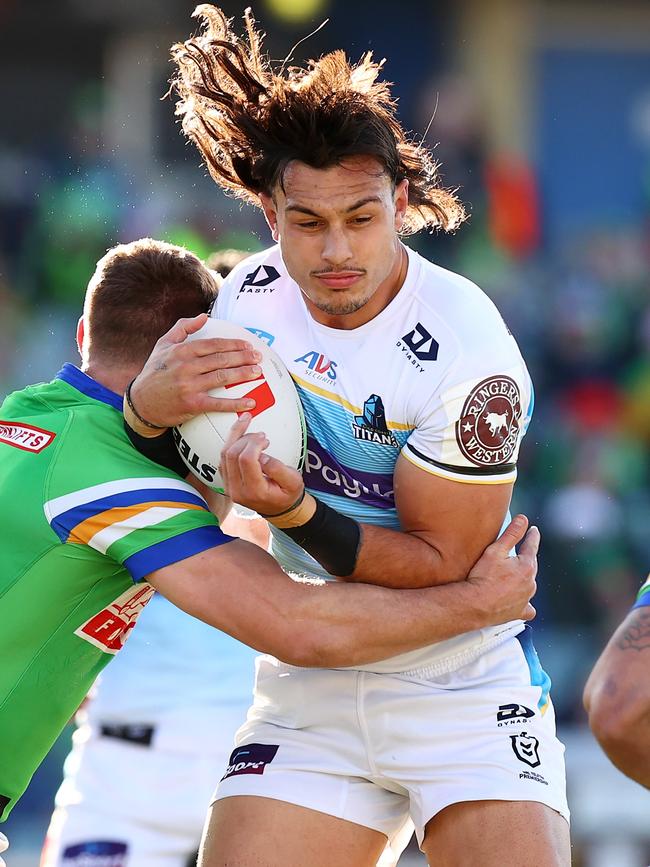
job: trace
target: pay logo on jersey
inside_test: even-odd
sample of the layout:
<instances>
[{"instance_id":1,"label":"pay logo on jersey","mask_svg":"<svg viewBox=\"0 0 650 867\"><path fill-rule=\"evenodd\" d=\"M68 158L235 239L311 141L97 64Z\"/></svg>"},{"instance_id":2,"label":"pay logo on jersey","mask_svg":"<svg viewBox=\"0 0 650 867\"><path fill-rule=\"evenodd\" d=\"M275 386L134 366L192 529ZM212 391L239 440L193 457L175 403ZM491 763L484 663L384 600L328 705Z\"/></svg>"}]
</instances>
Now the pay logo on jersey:
<instances>
[{"instance_id":1,"label":"pay logo on jersey","mask_svg":"<svg viewBox=\"0 0 650 867\"><path fill-rule=\"evenodd\" d=\"M294 363L300 363L305 365L304 373L311 378L325 383L331 385L336 381L337 375L336 369L337 363L330 360L324 355L315 351L309 351L303 355L294 359Z\"/></svg>"},{"instance_id":2,"label":"pay logo on jersey","mask_svg":"<svg viewBox=\"0 0 650 867\"><path fill-rule=\"evenodd\" d=\"M308 435L306 459L303 474L305 484L309 489L344 497L381 509L391 509L395 507L392 473L372 473L350 468L337 460L331 453L326 450L312 437Z\"/></svg>"},{"instance_id":3,"label":"pay logo on jersey","mask_svg":"<svg viewBox=\"0 0 650 867\"><path fill-rule=\"evenodd\" d=\"M518 444L522 411L520 393L517 383L509 376L501 375L487 378L474 387L464 403L460 418L456 423L456 437L460 450L467 459L477 466L494 466L507 463L514 453Z\"/></svg>"},{"instance_id":4,"label":"pay logo on jersey","mask_svg":"<svg viewBox=\"0 0 650 867\"><path fill-rule=\"evenodd\" d=\"M154 588L146 582L141 582L128 589L105 608L96 614L75 630L74 634L87 641L106 653L115 654L122 648L144 607L154 595Z\"/></svg>"},{"instance_id":5,"label":"pay logo on jersey","mask_svg":"<svg viewBox=\"0 0 650 867\"><path fill-rule=\"evenodd\" d=\"M267 265L261 265L252 272L247 274L238 292L237 298L244 293L264 294L273 292L275 288L270 285L280 278L280 274L273 266Z\"/></svg>"},{"instance_id":6,"label":"pay logo on jersey","mask_svg":"<svg viewBox=\"0 0 650 867\"><path fill-rule=\"evenodd\" d=\"M0 421L0 441L9 445L28 452L39 453L44 449L51 444L57 434L28 424L5 421Z\"/></svg>"},{"instance_id":7,"label":"pay logo on jersey","mask_svg":"<svg viewBox=\"0 0 650 867\"><path fill-rule=\"evenodd\" d=\"M354 417L353 430L355 439L362 440L367 442L399 448L399 444L387 425L383 401L379 395L373 394L364 402L363 415Z\"/></svg>"},{"instance_id":8,"label":"pay logo on jersey","mask_svg":"<svg viewBox=\"0 0 650 867\"><path fill-rule=\"evenodd\" d=\"M252 743L236 748L231 754L228 766L222 780L238 775L249 774L262 775L268 763L272 762L279 749L278 745Z\"/></svg>"}]
</instances>

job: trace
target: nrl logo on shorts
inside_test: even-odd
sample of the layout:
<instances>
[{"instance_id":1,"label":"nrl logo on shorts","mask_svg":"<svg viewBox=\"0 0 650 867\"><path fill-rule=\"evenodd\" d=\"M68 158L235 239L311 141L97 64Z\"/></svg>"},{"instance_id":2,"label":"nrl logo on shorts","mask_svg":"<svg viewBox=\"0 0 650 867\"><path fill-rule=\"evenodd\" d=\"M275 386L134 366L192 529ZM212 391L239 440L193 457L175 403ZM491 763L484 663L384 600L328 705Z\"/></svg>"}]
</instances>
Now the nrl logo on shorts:
<instances>
[{"instance_id":1,"label":"nrl logo on shorts","mask_svg":"<svg viewBox=\"0 0 650 867\"><path fill-rule=\"evenodd\" d=\"M483 467L507 463L515 451L520 433L521 401L518 385L512 378L503 375L488 378L476 385L466 400L462 410L461 417L456 423L456 435L459 447L464 456L475 465Z\"/></svg>"},{"instance_id":2,"label":"nrl logo on shorts","mask_svg":"<svg viewBox=\"0 0 650 867\"><path fill-rule=\"evenodd\" d=\"M533 768L539 766L541 763L538 750L539 746L539 741L536 737L529 735L524 731L514 735L510 735L511 745L514 753L517 759Z\"/></svg>"}]
</instances>

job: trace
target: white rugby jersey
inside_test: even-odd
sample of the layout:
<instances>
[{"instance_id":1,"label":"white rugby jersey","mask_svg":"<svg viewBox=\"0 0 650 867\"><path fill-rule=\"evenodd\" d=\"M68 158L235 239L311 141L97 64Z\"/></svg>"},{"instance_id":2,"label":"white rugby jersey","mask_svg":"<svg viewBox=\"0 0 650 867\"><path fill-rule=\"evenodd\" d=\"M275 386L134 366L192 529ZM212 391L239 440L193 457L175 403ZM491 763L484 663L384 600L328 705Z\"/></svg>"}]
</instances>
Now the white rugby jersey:
<instances>
[{"instance_id":1,"label":"white rugby jersey","mask_svg":"<svg viewBox=\"0 0 650 867\"><path fill-rule=\"evenodd\" d=\"M225 280L211 315L241 324L273 346L290 371L303 403L308 435L308 448L304 476L306 488L329 506L360 521L400 529L393 493L393 470L399 454L427 473L470 484L495 484L515 480L517 453L532 412L533 392L530 378L516 343L491 300L473 282L433 264L410 249L407 276L399 293L374 319L353 330L341 330L322 325L311 318L298 285L289 277L277 246L244 260ZM445 671L521 630L521 621L478 631L363 668L378 672L403 672L428 667ZM273 554L287 572L331 578L318 563L279 530L273 530Z\"/></svg>"}]
</instances>

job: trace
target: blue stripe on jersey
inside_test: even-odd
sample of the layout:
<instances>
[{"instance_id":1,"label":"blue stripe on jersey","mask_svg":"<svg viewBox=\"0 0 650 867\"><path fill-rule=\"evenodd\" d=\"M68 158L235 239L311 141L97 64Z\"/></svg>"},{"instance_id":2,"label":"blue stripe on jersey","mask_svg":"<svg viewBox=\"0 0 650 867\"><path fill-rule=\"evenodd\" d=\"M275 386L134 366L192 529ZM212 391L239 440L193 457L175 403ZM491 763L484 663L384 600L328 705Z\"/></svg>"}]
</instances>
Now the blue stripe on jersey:
<instances>
[{"instance_id":1,"label":"blue stripe on jersey","mask_svg":"<svg viewBox=\"0 0 650 867\"><path fill-rule=\"evenodd\" d=\"M86 374L73 364L65 363L63 367L57 374L55 378L60 379L72 386L90 398L100 401L108 405L121 412L123 405L123 397L107 388Z\"/></svg>"},{"instance_id":2,"label":"blue stripe on jersey","mask_svg":"<svg viewBox=\"0 0 650 867\"><path fill-rule=\"evenodd\" d=\"M115 507L124 507L141 503L166 501L197 505L204 509L206 505L203 499L189 491L181 490L177 488L157 488L128 491L100 498L74 507L56 516L51 523L52 528L62 542L66 542L75 527L89 518Z\"/></svg>"},{"instance_id":3,"label":"blue stripe on jersey","mask_svg":"<svg viewBox=\"0 0 650 867\"><path fill-rule=\"evenodd\" d=\"M542 714L546 711L549 701L549 696L551 685L551 680L547 673L542 669L532 638L532 628L527 624L523 631L515 636L519 642L523 650L530 673L531 685L540 687L541 692L538 702L538 708Z\"/></svg>"},{"instance_id":4,"label":"blue stripe on jersey","mask_svg":"<svg viewBox=\"0 0 650 867\"><path fill-rule=\"evenodd\" d=\"M209 549L231 541L235 538L224 534L219 527L212 525L195 528L152 545L132 555L125 560L123 565L130 573L135 582L154 571Z\"/></svg>"},{"instance_id":5,"label":"blue stripe on jersey","mask_svg":"<svg viewBox=\"0 0 650 867\"><path fill-rule=\"evenodd\" d=\"M530 398L527 410L523 421L521 434L523 437L526 433L533 415L535 404L535 393L534 386L529 376L528 380L530 387Z\"/></svg>"},{"instance_id":6,"label":"blue stripe on jersey","mask_svg":"<svg viewBox=\"0 0 650 867\"><path fill-rule=\"evenodd\" d=\"M637 599L632 607L634 609L641 607L650 606L650 586L641 593Z\"/></svg>"}]
</instances>

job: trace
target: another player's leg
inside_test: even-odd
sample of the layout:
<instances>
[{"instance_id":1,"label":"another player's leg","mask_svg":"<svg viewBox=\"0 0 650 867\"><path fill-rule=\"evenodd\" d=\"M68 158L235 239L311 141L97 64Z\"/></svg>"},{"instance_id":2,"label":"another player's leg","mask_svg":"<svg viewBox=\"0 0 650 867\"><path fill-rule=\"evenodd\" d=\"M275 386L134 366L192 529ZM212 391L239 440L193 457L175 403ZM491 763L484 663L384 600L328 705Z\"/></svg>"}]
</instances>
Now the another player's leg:
<instances>
[{"instance_id":1,"label":"another player's leg","mask_svg":"<svg viewBox=\"0 0 650 867\"><path fill-rule=\"evenodd\" d=\"M446 808L428 823L422 848L433 867L501 867L505 864L533 864L537 867L569 867L571 860L568 823L561 815L546 805L537 802L477 801L454 804Z\"/></svg>"},{"instance_id":2,"label":"another player's leg","mask_svg":"<svg viewBox=\"0 0 650 867\"><path fill-rule=\"evenodd\" d=\"M221 799L211 808L199 858L199 867L319 867L375 867L387 841L386 835L372 829L310 809L268 798L238 796Z\"/></svg>"}]
</instances>

